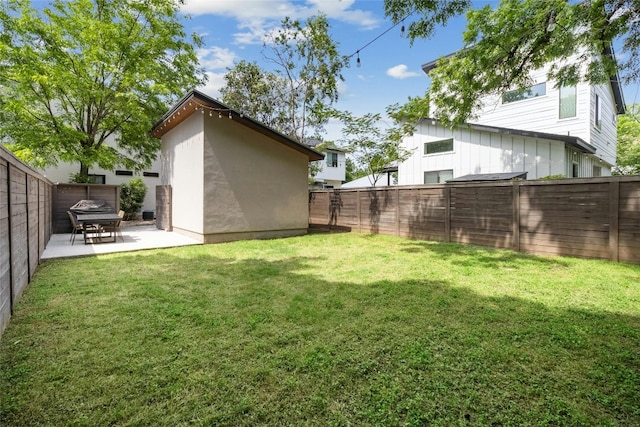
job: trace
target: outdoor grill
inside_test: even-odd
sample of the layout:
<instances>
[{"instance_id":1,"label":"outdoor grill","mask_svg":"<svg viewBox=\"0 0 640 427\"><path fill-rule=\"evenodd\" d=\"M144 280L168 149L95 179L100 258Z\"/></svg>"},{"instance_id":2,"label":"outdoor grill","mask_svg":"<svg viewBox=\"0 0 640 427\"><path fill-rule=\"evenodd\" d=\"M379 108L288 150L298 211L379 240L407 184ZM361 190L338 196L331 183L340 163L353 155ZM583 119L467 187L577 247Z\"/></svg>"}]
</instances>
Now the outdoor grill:
<instances>
[{"instance_id":1,"label":"outdoor grill","mask_svg":"<svg viewBox=\"0 0 640 427\"><path fill-rule=\"evenodd\" d=\"M97 213L114 213L115 209L104 200L81 200L68 209L76 215L80 214Z\"/></svg>"}]
</instances>

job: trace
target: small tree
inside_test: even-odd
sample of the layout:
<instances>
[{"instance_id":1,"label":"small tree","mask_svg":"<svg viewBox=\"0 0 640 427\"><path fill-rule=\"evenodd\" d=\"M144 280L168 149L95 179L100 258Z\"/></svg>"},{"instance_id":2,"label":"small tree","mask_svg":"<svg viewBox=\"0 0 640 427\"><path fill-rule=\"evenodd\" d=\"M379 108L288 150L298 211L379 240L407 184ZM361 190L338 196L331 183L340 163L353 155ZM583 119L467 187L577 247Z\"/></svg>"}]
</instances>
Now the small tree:
<instances>
[{"instance_id":1,"label":"small tree","mask_svg":"<svg viewBox=\"0 0 640 427\"><path fill-rule=\"evenodd\" d=\"M619 117L617 127L617 165L613 172L618 175L631 175L640 174L640 104L627 105L626 114Z\"/></svg>"},{"instance_id":2,"label":"small tree","mask_svg":"<svg viewBox=\"0 0 640 427\"><path fill-rule=\"evenodd\" d=\"M147 190L146 186L141 178L135 178L126 183L121 185L120 202L121 209L125 212L125 220L135 219L142 206Z\"/></svg>"},{"instance_id":3,"label":"small tree","mask_svg":"<svg viewBox=\"0 0 640 427\"><path fill-rule=\"evenodd\" d=\"M400 142L402 138L404 125L393 127L385 131L380 128L381 115L369 113L359 117L353 115L349 112L333 110L328 113L339 119L344 125L342 130L345 147L350 154L357 167L365 171L369 178L371 185L375 187L379 179L383 176L386 168L405 160L410 156L411 152L401 147Z\"/></svg>"}]
</instances>

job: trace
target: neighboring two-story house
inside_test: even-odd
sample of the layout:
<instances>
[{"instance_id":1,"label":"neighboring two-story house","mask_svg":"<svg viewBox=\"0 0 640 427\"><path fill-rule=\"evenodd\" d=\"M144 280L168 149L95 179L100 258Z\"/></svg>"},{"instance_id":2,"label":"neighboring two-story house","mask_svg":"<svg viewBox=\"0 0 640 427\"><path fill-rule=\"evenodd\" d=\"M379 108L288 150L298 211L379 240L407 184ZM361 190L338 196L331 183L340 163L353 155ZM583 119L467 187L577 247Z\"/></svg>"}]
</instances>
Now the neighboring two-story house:
<instances>
[{"instance_id":1,"label":"neighboring two-story house","mask_svg":"<svg viewBox=\"0 0 640 427\"><path fill-rule=\"evenodd\" d=\"M327 147L321 150L325 157L325 159L318 162L319 169L313 178L313 182L310 187L317 188L340 188L346 178L346 161L345 150L334 147ZM317 140L310 140L307 145L312 148L316 147L322 142Z\"/></svg>"},{"instance_id":2,"label":"neighboring two-story house","mask_svg":"<svg viewBox=\"0 0 640 427\"><path fill-rule=\"evenodd\" d=\"M401 143L414 154L399 166L399 185L445 182L450 179L472 174L487 174L527 172L527 180L558 175L573 177L609 176L616 161L616 143L617 115L625 113L625 105L617 76L612 77L609 83L595 86L584 82L574 86L556 88L554 82L547 80L547 69L539 69L531 75L533 86L508 91L499 96L488 96L483 99L483 107L474 122L452 130L441 125L434 119L426 118L420 122L415 133ZM435 66L436 60L421 66L427 75Z\"/></svg>"}]
</instances>

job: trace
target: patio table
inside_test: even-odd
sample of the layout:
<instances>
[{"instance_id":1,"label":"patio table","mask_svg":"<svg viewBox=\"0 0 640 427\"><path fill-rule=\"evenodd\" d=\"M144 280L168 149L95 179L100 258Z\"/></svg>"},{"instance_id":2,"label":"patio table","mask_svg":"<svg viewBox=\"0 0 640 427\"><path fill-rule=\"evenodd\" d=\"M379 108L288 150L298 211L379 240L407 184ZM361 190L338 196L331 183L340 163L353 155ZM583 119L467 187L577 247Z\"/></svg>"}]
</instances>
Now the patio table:
<instances>
[{"instance_id":1,"label":"patio table","mask_svg":"<svg viewBox=\"0 0 640 427\"><path fill-rule=\"evenodd\" d=\"M94 224L102 226L105 225L110 226L114 226L123 219L120 216L114 213L97 213L95 214L83 214L77 215L77 221L83 225L84 242L87 244L87 224ZM108 242L115 242L117 234L114 231L113 235L114 239ZM102 242L102 238L100 234L98 234L98 239Z\"/></svg>"}]
</instances>

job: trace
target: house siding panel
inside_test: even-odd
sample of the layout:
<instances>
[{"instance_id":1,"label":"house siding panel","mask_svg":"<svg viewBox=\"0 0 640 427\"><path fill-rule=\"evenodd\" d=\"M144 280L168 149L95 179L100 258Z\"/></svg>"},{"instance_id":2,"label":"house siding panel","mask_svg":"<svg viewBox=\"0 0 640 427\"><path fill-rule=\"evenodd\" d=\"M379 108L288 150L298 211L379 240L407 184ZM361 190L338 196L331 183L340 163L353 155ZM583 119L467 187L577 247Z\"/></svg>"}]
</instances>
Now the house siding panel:
<instances>
[{"instance_id":1,"label":"house siding panel","mask_svg":"<svg viewBox=\"0 0 640 427\"><path fill-rule=\"evenodd\" d=\"M430 120L424 120L419 125L413 136L403 139L403 146L412 151L411 158L399 165L399 185L423 184L424 171L435 171L452 169L454 177L462 176L468 174L489 173L520 172L527 171L529 180L555 174L567 174L567 169L564 142L506 134L500 134L481 131L473 131L466 128L459 128L453 131L434 123ZM443 153L424 155L424 142L439 140L445 138L454 138L454 151L450 153Z\"/></svg>"}]
</instances>

